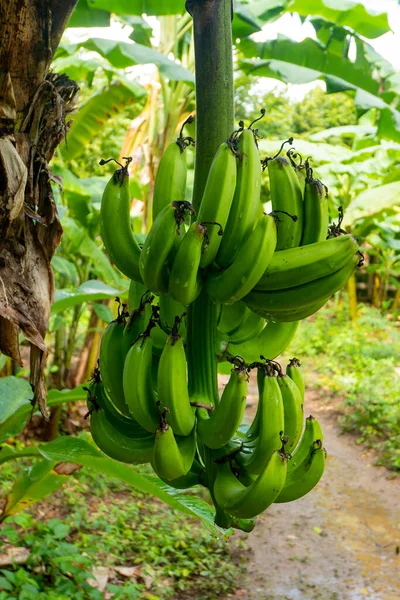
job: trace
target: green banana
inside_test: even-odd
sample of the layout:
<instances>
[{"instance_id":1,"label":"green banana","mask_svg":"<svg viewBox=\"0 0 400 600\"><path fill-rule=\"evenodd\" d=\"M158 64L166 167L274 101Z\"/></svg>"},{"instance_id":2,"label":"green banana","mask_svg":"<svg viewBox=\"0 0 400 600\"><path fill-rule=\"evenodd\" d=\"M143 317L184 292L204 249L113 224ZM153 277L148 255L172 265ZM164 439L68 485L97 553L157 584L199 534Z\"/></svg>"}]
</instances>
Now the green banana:
<instances>
[{"instance_id":1,"label":"green banana","mask_svg":"<svg viewBox=\"0 0 400 600\"><path fill-rule=\"evenodd\" d=\"M236 477L232 471L229 463L224 463L218 466L217 474L213 490L216 501L220 504L223 509L233 516L241 518L253 518L265 511L276 499L283 487L285 482L287 467L287 458L284 452L275 449L263 469L255 480L248 486L243 485Z\"/></svg>"},{"instance_id":2,"label":"green banana","mask_svg":"<svg viewBox=\"0 0 400 600\"><path fill-rule=\"evenodd\" d=\"M139 264L140 272L146 287L157 295L168 294L169 277L168 260L180 233L180 227L184 221L187 212L193 213L193 208L188 202L182 201L175 201L170 204L166 205L156 217L144 243L140 257Z\"/></svg>"},{"instance_id":3,"label":"green banana","mask_svg":"<svg viewBox=\"0 0 400 600\"><path fill-rule=\"evenodd\" d=\"M264 371L263 386L259 386L260 392L259 402L255 421L257 424L256 430L251 426L244 441L244 449L239 453L235 459L250 475L259 475L262 471L275 450L279 450L282 445L282 436L284 429L284 408L281 390L276 377L272 376L268 371ZM246 446L249 442L250 433L257 434L253 441L251 451L246 454ZM259 369L258 375L262 374L262 369Z\"/></svg>"},{"instance_id":4,"label":"green banana","mask_svg":"<svg viewBox=\"0 0 400 600\"><path fill-rule=\"evenodd\" d=\"M290 502L299 499L311 491L317 484L320 480L323 474L325 466L326 451L322 446L321 440L314 441L314 446L311 452L307 457L287 479L284 486L274 501L278 503Z\"/></svg>"},{"instance_id":5,"label":"green banana","mask_svg":"<svg viewBox=\"0 0 400 600\"><path fill-rule=\"evenodd\" d=\"M199 222L195 222L190 227L183 238L174 258L169 279L169 294L179 303L186 306L192 303L200 293L203 284L203 280L199 270L203 241L207 236L207 227L203 224Z\"/></svg>"},{"instance_id":6,"label":"green banana","mask_svg":"<svg viewBox=\"0 0 400 600\"><path fill-rule=\"evenodd\" d=\"M203 249L200 261L200 267L205 268L213 262L216 256L221 243L222 237L228 218L235 191L237 173L235 153L232 142L229 140L220 145L211 164L197 217L199 223L205 222L210 223L208 230L208 240L207 245Z\"/></svg>"},{"instance_id":7,"label":"green banana","mask_svg":"<svg viewBox=\"0 0 400 600\"><path fill-rule=\"evenodd\" d=\"M113 427L121 433L129 437L133 435L137 432L139 436L143 431L147 436L147 432L132 418L127 417L121 414L115 407L107 395L106 391L102 382L101 382L98 369L95 372L95 378L90 384L89 388L83 388L88 391L87 403L89 414L90 416L94 410L103 410L107 419Z\"/></svg>"},{"instance_id":8,"label":"green banana","mask_svg":"<svg viewBox=\"0 0 400 600\"><path fill-rule=\"evenodd\" d=\"M130 218L130 202L128 165L131 159L127 159L127 164L114 172L103 193L100 211L100 220L101 236L105 247L112 261L121 272L129 278L138 282L143 282L139 269L140 248L133 234ZM110 161L101 160L99 164L105 164Z\"/></svg>"},{"instance_id":9,"label":"green banana","mask_svg":"<svg viewBox=\"0 0 400 600\"><path fill-rule=\"evenodd\" d=\"M159 476L161 480L168 484L170 486L176 489L187 489L195 486L196 485L201 485L204 472L204 469L195 458L190 469L186 474L176 478L172 480L166 480Z\"/></svg>"},{"instance_id":10,"label":"green banana","mask_svg":"<svg viewBox=\"0 0 400 600\"><path fill-rule=\"evenodd\" d=\"M323 432L320 423L311 415L305 419L305 427L301 438L288 463L287 475L287 479L292 477L299 466L303 464L306 459L311 453L314 447L314 443L318 440L323 444Z\"/></svg>"},{"instance_id":11,"label":"green banana","mask_svg":"<svg viewBox=\"0 0 400 600\"><path fill-rule=\"evenodd\" d=\"M286 311L263 311L252 308L258 315L262 316L266 319L272 320L283 325L293 323L297 323L301 320L309 317L321 309L328 301L330 297L326 297L310 304L300 309L293 309Z\"/></svg>"},{"instance_id":12,"label":"green banana","mask_svg":"<svg viewBox=\"0 0 400 600\"><path fill-rule=\"evenodd\" d=\"M160 325L163 331L168 334L171 332L174 323L177 316L182 318L180 324L180 333L184 339L185 338L186 332L186 327L184 315L186 314L186 310L184 306L175 301L170 295L163 295L158 298Z\"/></svg>"},{"instance_id":13,"label":"green banana","mask_svg":"<svg viewBox=\"0 0 400 600\"><path fill-rule=\"evenodd\" d=\"M357 252L358 248L356 239L351 234L347 234L296 248L292 248L275 253L267 268L255 287L255 291L265 291L289 288L294 285L302 285L329 275L337 271L348 263Z\"/></svg>"},{"instance_id":14,"label":"green banana","mask_svg":"<svg viewBox=\"0 0 400 600\"><path fill-rule=\"evenodd\" d=\"M245 238L253 229L257 220L262 214L262 205L260 200L261 182L261 170L260 159L254 132L250 129L242 131L238 141L239 160L237 170L237 179L234 197L229 215L216 258L217 263L219 267L225 269L232 263L240 246Z\"/></svg>"},{"instance_id":15,"label":"green banana","mask_svg":"<svg viewBox=\"0 0 400 600\"><path fill-rule=\"evenodd\" d=\"M100 345L99 360L100 369L104 386L112 401L120 412L126 416L130 415L128 407L125 399L122 381L122 377L126 352L124 336L125 322L125 314L122 309L116 320L109 323L102 336Z\"/></svg>"},{"instance_id":16,"label":"green banana","mask_svg":"<svg viewBox=\"0 0 400 600\"><path fill-rule=\"evenodd\" d=\"M303 373L301 369L301 364L299 359L293 357L289 362L286 368L286 373L294 382L299 390L304 403L305 389L305 382Z\"/></svg>"},{"instance_id":17,"label":"green banana","mask_svg":"<svg viewBox=\"0 0 400 600\"><path fill-rule=\"evenodd\" d=\"M300 391L294 382L288 376L281 374L283 375L278 375L277 380L281 390L284 409L284 434L288 439L284 449L288 452L293 451L297 445L302 433L304 413L303 412L303 400Z\"/></svg>"},{"instance_id":18,"label":"green banana","mask_svg":"<svg viewBox=\"0 0 400 600\"><path fill-rule=\"evenodd\" d=\"M157 400L153 387L152 374L152 339L147 335L138 338L136 342L131 347L126 357L123 372L123 387L127 404L132 415L145 430L154 433L159 425L160 415L156 404Z\"/></svg>"},{"instance_id":19,"label":"green banana","mask_svg":"<svg viewBox=\"0 0 400 600\"><path fill-rule=\"evenodd\" d=\"M226 445L235 433L242 419L246 403L246 399L248 384L248 376L245 368L243 364L239 363L232 369L230 378L222 394L220 402L209 417L204 408L198 409L198 417L197 428L199 439L208 447L214 449L219 449Z\"/></svg>"},{"instance_id":20,"label":"green banana","mask_svg":"<svg viewBox=\"0 0 400 600\"><path fill-rule=\"evenodd\" d=\"M277 241L276 250L278 251L299 246L301 239L303 227L304 213L301 185L295 171L287 159L280 156L267 161L270 185L270 192L273 211L278 213L279 222L277 236Z\"/></svg>"},{"instance_id":21,"label":"green banana","mask_svg":"<svg viewBox=\"0 0 400 600\"><path fill-rule=\"evenodd\" d=\"M232 304L238 301L248 294L257 283L267 267L275 250L277 235L274 216L264 215L260 219L254 229L245 236L231 265L221 273L209 274L206 284L206 290L213 302L218 303Z\"/></svg>"},{"instance_id":22,"label":"green banana","mask_svg":"<svg viewBox=\"0 0 400 600\"><path fill-rule=\"evenodd\" d=\"M152 461L153 468L158 476L164 480L170 481L181 477L187 474L190 470L193 463L197 447L196 442L196 430L193 426L192 432L188 436L182 437L175 437L172 427L167 424L162 418L160 424L156 431Z\"/></svg>"},{"instance_id":23,"label":"green banana","mask_svg":"<svg viewBox=\"0 0 400 600\"><path fill-rule=\"evenodd\" d=\"M154 186L152 208L154 221L160 212L168 205L177 200L184 200L187 176L187 167L186 158L184 150L193 141L191 137L183 138L183 126L180 133L176 141L169 144L162 156L157 171Z\"/></svg>"},{"instance_id":24,"label":"green banana","mask_svg":"<svg viewBox=\"0 0 400 600\"><path fill-rule=\"evenodd\" d=\"M91 428L91 434L96 445L109 457L124 463L135 464L142 464L150 461L153 455L155 438L154 434L150 434L141 428L138 429L138 423L132 423L132 436L117 430L107 418L105 410L94 410L91 414L90 424Z\"/></svg>"},{"instance_id":25,"label":"green banana","mask_svg":"<svg viewBox=\"0 0 400 600\"><path fill-rule=\"evenodd\" d=\"M151 303L154 298L155 297L146 293L140 300L137 308L133 309L126 323L123 334L123 338L125 350L125 355L127 354L131 346L142 333L143 333L152 314Z\"/></svg>"},{"instance_id":26,"label":"green banana","mask_svg":"<svg viewBox=\"0 0 400 600\"><path fill-rule=\"evenodd\" d=\"M247 315L248 315L250 311L243 302L238 302L231 305L221 305L218 321L218 329L229 336L233 336L240 328L243 324Z\"/></svg>"},{"instance_id":27,"label":"green banana","mask_svg":"<svg viewBox=\"0 0 400 600\"><path fill-rule=\"evenodd\" d=\"M230 342L225 353L232 356L242 356L247 363L257 361L261 355L272 360L281 354L291 342L298 327L298 322L285 323L275 322L269 319L266 325L260 334L254 338L241 343Z\"/></svg>"},{"instance_id":28,"label":"green banana","mask_svg":"<svg viewBox=\"0 0 400 600\"><path fill-rule=\"evenodd\" d=\"M266 323L264 319L246 308L246 316L242 324L237 331L234 332L231 337L230 340L232 344L237 345L242 344L248 341L256 338L260 335L264 328Z\"/></svg>"},{"instance_id":29,"label":"green banana","mask_svg":"<svg viewBox=\"0 0 400 600\"><path fill-rule=\"evenodd\" d=\"M306 159L306 173L304 197L304 224L301 245L304 246L325 240L328 234L329 219L328 200L328 189L318 180L313 178L312 173L313 171L309 165L309 161Z\"/></svg>"},{"instance_id":30,"label":"green banana","mask_svg":"<svg viewBox=\"0 0 400 600\"><path fill-rule=\"evenodd\" d=\"M244 299L245 303L251 308L275 314L292 310L301 309L315 302L316 303L331 296L346 284L347 280L354 271L359 260L358 255L354 255L346 264L337 271L326 276L307 283L280 290L268 291L251 291Z\"/></svg>"},{"instance_id":31,"label":"green banana","mask_svg":"<svg viewBox=\"0 0 400 600\"><path fill-rule=\"evenodd\" d=\"M177 334L176 327L168 337L160 359L158 370L158 395L162 406L168 409L166 417L167 423L172 426L173 431L178 435L187 436L192 430L195 423L195 411L190 404L187 383L187 368L185 351L182 338Z\"/></svg>"}]
</instances>

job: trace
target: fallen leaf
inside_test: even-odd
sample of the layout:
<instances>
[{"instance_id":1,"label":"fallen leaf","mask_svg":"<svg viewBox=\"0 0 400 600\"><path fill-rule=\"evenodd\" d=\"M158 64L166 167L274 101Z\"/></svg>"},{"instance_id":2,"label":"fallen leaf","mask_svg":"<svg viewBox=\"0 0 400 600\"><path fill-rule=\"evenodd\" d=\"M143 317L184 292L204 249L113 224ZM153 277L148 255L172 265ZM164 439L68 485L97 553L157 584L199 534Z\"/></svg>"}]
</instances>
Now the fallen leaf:
<instances>
[{"instance_id":1,"label":"fallen leaf","mask_svg":"<svg viewBox=\"0 0 400 600\"><path fill-rule=\"evenodd\" d=\"M140 575L140 571L139 567L132 567L118 566L114 566L113 568L115 572L127 578L136 577Z\"/></svg>"},{"instance_id":2,"label":"fallen leaf","mask_svg":"<svg viewBox=\"0 0 400 600\"><path fill-rule=\"evenodd\" d=\"M0 566L5 566L15 564L25 564L30 554L30 549L23 547L14 547L9 549L4 553L0 553Z\"/></svg>"},{"instance_id":3,"label":"fallen leaf","mask_svg":"<svg viewBox=\"0 0 400 600\"><path fill-rule=\"evenodd\" d=\"M322 529L321 529L317 527L313 527L312 530L319 535L323 534L322 533Z\"/></svg>"},{"instance_id":4,"label":"fallen leaf","mask_svg":"<svg viewBox=\"0 0 400 600\"><path fill-rule=\"evenodd\" d=\"M92 571L93 577L87 580L90 585L95 588L102 592L104 591L108 582L109 576L109 571L110 571L108 567L94 567Z\"/></svg>"}]
</instances>

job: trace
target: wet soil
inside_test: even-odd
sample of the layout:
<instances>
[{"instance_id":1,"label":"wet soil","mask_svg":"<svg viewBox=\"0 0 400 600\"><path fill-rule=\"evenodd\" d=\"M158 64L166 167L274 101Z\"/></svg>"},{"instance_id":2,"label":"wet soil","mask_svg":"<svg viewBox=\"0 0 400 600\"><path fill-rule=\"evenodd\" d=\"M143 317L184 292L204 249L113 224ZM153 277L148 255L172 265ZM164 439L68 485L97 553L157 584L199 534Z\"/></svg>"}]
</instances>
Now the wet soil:
<instances>
[{"instance_id":1,"label":"wet soil","mask_svg":"<svg viewBox=\"0 0 400 600\"><path fill-rule=\"evenodd\" d=\"M352 436L340 434L335 407L325 402L314 392L308 392L304 412L319 418L324 430L324 445L328 452L327 464L323 479L311 493L295 502L272 506L258 520L255 530L245 537L249 549L247 575L234 596L249 600L400 600L400 478L382 467L374 466L375 457L356 444ZM255 401L248 414L254 413Z\"/></svg>"}]
</instances>

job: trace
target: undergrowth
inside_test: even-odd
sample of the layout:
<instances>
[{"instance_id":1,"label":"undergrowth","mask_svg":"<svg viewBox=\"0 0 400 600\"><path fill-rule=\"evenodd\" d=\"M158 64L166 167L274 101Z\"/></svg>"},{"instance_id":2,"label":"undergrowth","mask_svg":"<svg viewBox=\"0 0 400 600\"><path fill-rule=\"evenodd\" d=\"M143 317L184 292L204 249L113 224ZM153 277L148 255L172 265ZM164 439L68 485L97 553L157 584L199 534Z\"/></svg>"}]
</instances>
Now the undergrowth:
<instances>
[{"instance_id":1,"label":"undergrowth","mask_svg":"<svg viewBox=\"0 0 400 600\"><path fill-rule=\"evenodd\" d=\"M359 317L354 323L350 321L346 303L334 303L329 305L308 321L302 322L290 347L290 352L301 359L306 371L308 386L324 390L328 400L330 395L343 396L342 411L339 422L344 431L356 433L358 442L363 443L377 451L379 455L378 462L393 470L400 470L400 325L382 315L379 310L368 306L359 306Z\"/></svg>"},{"instance_id":2,"label":"undergrowth","mask_svg":"<svg viewBox=\"0 0 400 600\"><path fill-rule=\"evenodd\" d=\"M137 492L122 483L82 468L59 492L24 512L7 519L0 530L0 553L6 552L8 547L25 547L31 552L25 565L8 566L0 569L0 600L98 600L111 597L115 600L141 599L156 600L212 600L235 589L239 578L244 569L245 547L236 536L227 543L227 537L209 531L197 521L170 509L157 500ZM1 486L2 498L9 490L18 468L15 464L7 463L1 467ZM93 579L93 566L108 569L108 582L103 592L91 586L88 580ZM119 567L129 567L124 575L117 571Z\"/></svg>"}]
</instances>

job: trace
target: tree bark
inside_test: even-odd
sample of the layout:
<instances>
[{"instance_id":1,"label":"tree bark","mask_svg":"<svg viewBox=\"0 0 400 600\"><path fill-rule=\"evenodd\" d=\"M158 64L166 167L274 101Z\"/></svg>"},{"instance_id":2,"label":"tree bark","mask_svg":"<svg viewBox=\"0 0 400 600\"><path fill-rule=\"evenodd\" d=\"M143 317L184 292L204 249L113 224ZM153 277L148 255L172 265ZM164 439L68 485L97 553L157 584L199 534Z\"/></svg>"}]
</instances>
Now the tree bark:
<instances>
[{"instance_id":1,"label":"tree bark","mask_svg":"<svg viewBox=\"0 0 400 600\"><path fill-rule=\"evenodd\" d=\"M48 165L57 146L65 136L68 126L65 118L73 109L78 90L77 86L64 75L49 74L49 65L77 0L0 0L0 351L22 364L18 341L20 330L31 344L30 367L30 380L34 394L33 403L38 405L43 415L47 417L44 375L46 356L45 338L54 291L53 275L50 265L51 258L60 241L62 232L51 188L52 175Z\"/></svg>"}]
</instances>

